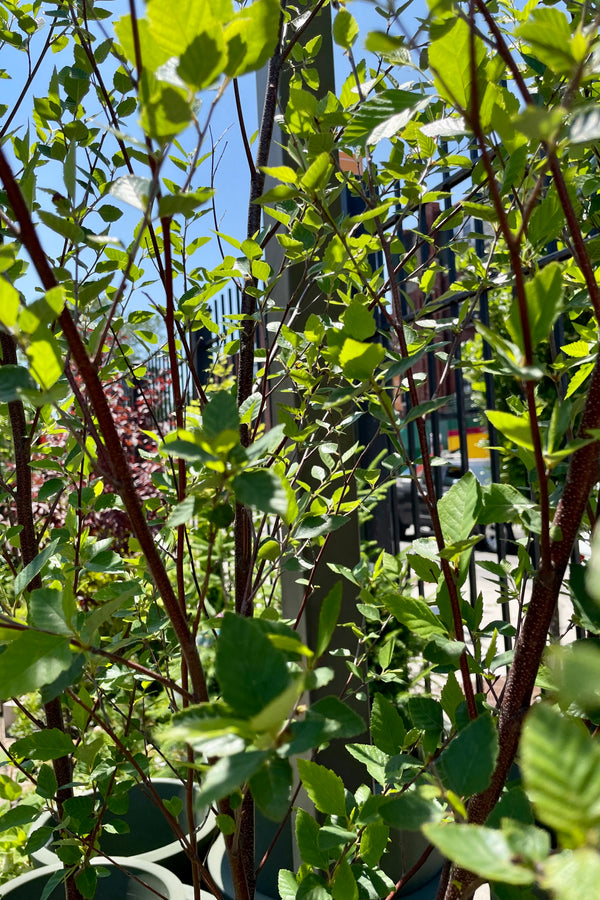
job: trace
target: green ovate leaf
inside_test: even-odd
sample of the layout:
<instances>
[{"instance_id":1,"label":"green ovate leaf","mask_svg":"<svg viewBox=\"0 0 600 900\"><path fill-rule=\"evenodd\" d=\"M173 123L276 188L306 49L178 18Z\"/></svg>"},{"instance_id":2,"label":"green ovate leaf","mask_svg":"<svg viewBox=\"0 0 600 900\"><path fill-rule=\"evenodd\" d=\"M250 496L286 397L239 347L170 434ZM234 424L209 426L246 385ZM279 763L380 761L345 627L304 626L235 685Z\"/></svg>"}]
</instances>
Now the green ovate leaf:
<instances>
[{"instance_id":1,"label":"green ovate leaf","mask_svg":"<svg viewBox=\"0 0 600 900\"><path fill-rule=\"evenodd\" d=\"M328 864L328 854L319 847L319 825L313 816L301 808L296 812L295 834L296 840L301 857L304 862L317 868L326 869Z\"/></svg>"},{"instance_id":2,"label":"green ovate leaf","mask_svg":"<svg viewBox=\"0 0 600 900\"><path fill-rule=\"evenodd\" d=\"M554 900L579 900L583 897L592 897L597 893L600 880L600 857L596 849L583 847L572 851L567 850L549 857L544 863L541 883L544 889L551 891Z\"/></svg>"},{"instance_id":3,"label":"green ovate leaf","mask_svg":"<svg viewBox=\"0 0 600 900\"><path fill-rule=\"evenodd\" d=\"M334 900L358 900L359 894L358 886L351 867L347 860L343 859L337 867L331 883L331 894Z\"/></svg>"},{"instance_id":4,"label":"green ovate leaf","mask_svg":"<svg viewBox=\"0 0 600 900\"><path fill-rule=\"evenodd\" d=\"M29 372L25 367L14 365L3 365L0 369L0 403L8 403L20 398L20 391L31 391L37 388Z\"/></svg>"},{"instance_id":5,"label":"green ovate leaf","mask_svg":"<svg viewBox=\"0 0 600 900\"><path fill-rule=\"evenodd\" d=\"M230 392L221 390L211 395L209 401L203 410L202 421L204 434L209 441L217 437L224 431L238 429L240 422L239 411L235 397Z\"/></svg>"},{"instance_id":6,"label":"green ovate leaf","mask_svg":"<svg viewBox=\"0 0 600 900\"><path fill-rule=\"evenodd\" d=\"M63 364L60 347L54 335L47 328L40 328L33 333L26 349L26 353L29 361L31 374L44 390L49 390L60 377L63 371Z\"/></svg>"},{"instance_id":7,"label":"green ovate leaf","mask_svg":"<svg viewBox=\"0 0 600 900\"><path fill-rule=\"evenodd\" d=\"M410 790L400 794L392 794L379 806L379 811L384 821L393 828L410 831L418 830L428 823L440 821L443 812L437 801L428 799L416 790Z\"/></svg>"},{"instance_id":8,"label":"green ovate leaf","mask_svg":"<svg viewBox=\"0 0 600 900\"><path fill-rule=\"evenodd\" d=\"M22 827L29 824L37 818L38 814L37 810L33 807L22 804L15 807L4 813L0 819L0 833L16 827Z\"/></svg>"},{"instance_id":9,"label":"green ovate leaf","mask_svg":"<svg viewBox=\"0 0 600 900\"><path fill-rule=\"evenodd\" d=\"M344 342L339 357L340 365L345 376L350 379L365 381L372 377L376 369L382 361L385 355L385 349L379 344L358 342L351 338L347 338Z\"/></svg>"},{"instance_id":10,"label":"green ovate leaf","mask_svg":"<svg viewBox=\"0 0 600 900\"><path fill-rule=\"evenodd\" d=\"M380 693L376 693L373 699L370 724L372 740L376 747L390 755L398 753L403 744L406 733L405 727L401 717L392 702Z\"/></svg>"},{"instance_id":11,"label":"green ovate leaf","mask_svg":"<svg viewBox=\"0 0 600 900\"><path fill-rule=\"evenodd\" d=\"M147 19L139 18L136 23L142 63L149 71L154 72L169 58L169 51L163 48L150 33L150 25ZM125 16L115 22L114 27L116 35L127 59L132 65L137 65L135 42L130 14Z\"/></svg>"},{"instance_id":12,"label":"green ovate leaf","mask_svg":"<svg viewBox=\"0 0 600 900\"><path fill-rule=\"evenodd\" d=\"M232 4L223 0L215 4L209 0L183 0L167 12L161 0L148 0L146 8L150 37L169 57L181 57L197 36L206 32L208 24L218 29L224 19L232 15Z\"/></svg>"},{"instance_id":13,"label":"green ovate leaf","mask_svg":"<svg viewBox=\"0 0 600 900\"><path fill-rule=\"evenodd\" d=\"M18 756L28 757L45 761L57 759L68 755L75 751L75 746L70 736L56 728L42 730L32 735L21 738L13 743L13 752Z\"/></svg>"},{"instance_id":14,"label":"green ovate leaf","mask_svg":"<svg viewBox=\"0 0 600 900\"><path fill-rule=\"evenodd\" d=\"M301 185L310 195L325 187L328 181L332 171L332 167L328 153L321 153L311 164L300 180Z\"/></svg>"},{"instance_id":15,"label":"green ovate leaf","mask_svg":"<svg viewBox=\"0 0 600 900\"><path fill-rule=\"evenodd\" d=\"M374 97L363 103L353 114L350 122L346 126L344 134L344 142L351 146L363 146L376 127L381 125L401 113L408 113L422 99L420 94L398 89L389 89L380 92Z\"/></svg>"},{"instance_id":16,"label":"green ovate leaf","mask_svg":"<svg viewBox=\"0 0 600 900\"><path fill-rule=\"evenodd\" d=\"M255 750L224 757L218 760L205 774L197 798L198 803L207 806L224 798L245 785L248 781L260 768L269 756L267 751Z\"/></svg>"},{"instance_id":17,"label":"green ovate leaf","mask_svg":"<svg viewBox=\"0 0 600 900\"><path fill-rule=\"evenodd\" d=\"M531 427L528 416L516 416L512 414L501 411L492 411L488 410L486 414L491 424L501 432L507 438L519 446L529 450L533 450L533 440L531 432Z\"/></svg>"},{"instance_id":18,"label":"green ovate leaf","mask_svg":"<svg viewBox=\"0 0 600 900\"><path fill-rule=\"evenodd\" d=\"M89 864L77 874L75 881L78 889L82 897L86 898L86 900L93 900L96 893L97 883L97 867Z\"/></svg>"},{"instance_id":19,"label":"green ovate leaf","mask_svg":"<svg viewBox=\"0 0 600 900\"><path fill-rule=\"evenodd\" d=\"M459 109L469 111L472 93L471 78L471 39L469 26L463 19L456 17L450 28L446 28L441 36L433 39L429 48L429 64L434 73L436 88L442 97L457 105ZM475 69L480 66L485 56L485 50L482 40L476 37L474 42L475 54Z\"/></svg>"},{"instance_id":20,"label":"green ovate leaf","mask_svg":"<svg viewBox=\"0 0 600 900\"><path fill-rule=\"evenodd\" d=\"M345 800L344 785L342 779L331 770L316 763L305 760L298 759L298 769L302 783L312 801L320 812L330 815L345 816Z\"/></svg>"},{"instance_id":21,"label":"green ovate leaf","mask_svg":"<svg viewBox=\"0 0 600 900\"><path fill-rule=\"evenodd\" d=\"M177 73L186 83L198 91L208 87L216 81L224 70L227 59L227 47L223 31L214 24L206 30L196 35L180 57ZM206 25L210 24L207 20Z\"/></svg>"},{"instance_id":22,"label":"green ovate leaf","mask_svg":"<svg viewBox=\"0 0 600 900\"><path fill-rule=\"evenodd\" d=\"M58 783L53 768L45 763L40 768L37 776L36 793L43 798L50 800L54 798L58 787ZM72 746L69 752L73 752L74 746Z\"/></svg>"},{"instance_id":23,"label":"green ovate leaf","mask_svg":"<svg viewBox=\"0 0 600 900\"><path fill-rule=\"evenodd\" d=\"M128 175L117 178L111 185L109 191L114 197L145 212L148 205L151 187L151 183L150 179L133 175Z\"/></svg>"},{"instance_id":24,"label":"green ovate leaf","mask_svg":"<svg viewBox=\"0 0 600 900\"><path fill-rule=\"evenodd\" d=\"M51 683L64 671L70 667L73 658L69 646L69 638L33 631L24 631L21 635L11 642L0 655L0 700L5 700L31 692Z\"/></svg>"},{"instance_id":25,"label":"green ovate leaf","mask_svg":"<svg viewBox=\"0 0 600 900\"><path fill-rule=\"evenodd\" d=\"M498 755L498 741L496 728L490 715L481 714L457 734L437 760L436 766L444 785L459 796L468 797L476 793L481 793L488 787Z\"/></svg>"},{"instance_id":26,"label":"green ovate leaf","mask_svg":"<svg viewBox=\"0 0 600 900\"><path fill-rule=\"evenodd\" d=\"M575 847L585 843L590 835L600 826L600 750L581 720L565 717L555 708L540 703L531 710L525 723L521 745L521 762L526 790L540 820L557 831L564 846Z\"/></svg>"},{"instance_id":27,"label":"green ovate leaf","mask_svg":"<svg viewBox=\"0 0 600 900\"><path fill-rule=\"evenodd\" d=\"M535 349L540 342L548 340L551 329L562 307L563 285L561 268L558 263L552 263L538 272L534 278L526 283L525 288L527 312L532 347ZM515 297L512 304L510 315L507 323L512 339L524 350L523 333L519 305Z\"/></svg>"},{"instance_id":28,"label":"green ovate leaf","mask_svg":"<svg viewBox=\"0 0 600 900\"><path fill-rule=\"evenodd\" d=\"M13 328L16 324L20 304L19 295L17 291L9 281L8 282L3 276L0 280L0 323L9 329Z\"/></svg>"},{"instance_id":29,"label":"green ovate leaf","mask_svg":"<svg viewBox=\"0 0 600 900\"><path fill-rule=\"evenodd\" d=\"M386 597L385 603L387 608L396 619L416 634L426 638L434 634L446 634L446 629L443 624L426 602L417 598L405 596Z\"/></svg>"},{"instance_id":30,"label":"green ovate leaf","mask_svg":"<svg viewBox=\"0 0 600 900\"><path fill-rule=\"evenodd\" d=\"M280 477L276 472L266 469L249 469L234 478L233 487L238 502L255 508L267 513L272 513L281 517L287 522L291 500L290 495Z\"/></svg>"},{"instance_id":31,"label":"green ovate leaf","mask_svg":"<svg viewBox=\"0 0 600 900\"><path fill-rule=\"evenodd\" d=\"M319 622L317 640L317 645L315 651L315 656L317 660L325 653L330 643L339 618L342 600L342 583L338 582L322 601L321 608L319 614Z\"/></svg>"},{"instance_id":32,"label":"green ovate leaf","mask_svg":"<svg viewBox=\"0 0 600 900\"><path fill-rule=\"evenodd\" d=\"M250 780L250 788L257 807L266 817L275 821L281 821L288 812L292 788L292 770L289 761L272 755L267 761Z\"/></svg>"},{"instance_id":33,"label":"green ovate leaf","mask_svg":"<svg viewBox=\"0 0 600 900\"><path fill-rule=\"evenodd\" d=\"M359 33L359 28L355 19L347 9L343 8L337 14L333 23L333 37L335 42L344 49L347 50L353 46Z\"/></svg>"},{"instance_id":34,"label":"green ovate leaf","mask_svg":"<svg viewBox=\"0 0 600 900\"><path fill-rule=\"evenodd\" d=\"M518 864L519 852L512 848L506 836L500 831L481 826L466 824L462 825L451 823L425 825L423 830L427 838L446 856L460 866L481 876L486 879L518 885L532 884L535 880L534 870Z\"/></svg>"},{"instance_id":35,"label":"green ovate leaf","mask_svg":"<svg viewBox=\"0 0 600 900\"><path fill-rule=\"evenodd\" d=\"M362 832L359 848L360 855L365 864L371 867L377 866L387 845L389 836L389 828L383 821L375 821L365 826Z\"/></svg>"},{"instance_id":36,"label":"green ovate leaf","mask_svg":"<svg viewBox=\"0 0 600 900\"><path fill-rule=\"evenodd\" d=\"M480 486L482 501L482 507L477 516L477 520L480 525L517 521L524 511L534 509L535 503L510 484L493 484Z\"/></svg>"},{"instance_id":37,"label":"green ovate leaf","mask_svg":"<svg viewBox=\"0 0 600 900\"><path fill-rule=\"evenodd\" d=\"M141 87L141 124L144 131L147 135L162 142L166 142L185 129L192 119L192 110L185 90L176 85L169 84L159 80L149 73L143 72Z\"/></svg>"},{"instance_id":38,"label":"green ovate leaf","mask_svg":"<svg viewBox=\"0 0 600 900\"><path fill-rule=\"evenodd\" d=\"M454 483L438 502L438 510L444 538L450 545L468 538L476 522L476 512L479 500L479 484L472 472L467 472L458 482Z\"/></svg>"},{"instance_id":39,"label":"green ovate leaf","mask_svg":"<svg viewBox=\"0 0 600 900\"><path fill-rule=\"evenodd\" d=\"M587 44L581 32L572 37L571 28L565 13L557 9L547 8L533 9L527 21L519 27L518 33L529 45L532 55L548 66L551 70L560 74L570 74L577 63L582 60L586 52Z\"/></svg>"},{"instance_id":40,"label":"green ovate leaf","mask_svg":"<svg viewBox=\"0 0 600 900\"><path fill-rule=\"evenodd\" d=\"M32 592L29 602L29 616L31 625L37 629L58 634L70 634L71 630L66 622L64 613L62 592L52 589L40 588Z\"/></svg>"},{"instance_id":41,"label":"green ovate leaf","mask_svg":"<svg viewBox=\"0 0 600 900\"><path fill-rule=\"evenodd\" d=\"M229 77L238 77L244 74L261 68L268 60L275 48L278 39L281 10L279 0L255 0L255 2L240 9L225 30L225 39L227 43L228 58L225 70Z\"/></svg>"},{"instance_id":42,"label":"green ovate leaf","mask_svg":"<svg viewBox=\"0 0 600 900\"><path fill-rule=\"evenodd\" d=\"M275 648L257 622L231 613L226 613L222 623L216 658L216 671L223 699L239 717L248 718L257 714L288 687L292 678L287 668L285 655Z\"/></svg>"}]
</instances>

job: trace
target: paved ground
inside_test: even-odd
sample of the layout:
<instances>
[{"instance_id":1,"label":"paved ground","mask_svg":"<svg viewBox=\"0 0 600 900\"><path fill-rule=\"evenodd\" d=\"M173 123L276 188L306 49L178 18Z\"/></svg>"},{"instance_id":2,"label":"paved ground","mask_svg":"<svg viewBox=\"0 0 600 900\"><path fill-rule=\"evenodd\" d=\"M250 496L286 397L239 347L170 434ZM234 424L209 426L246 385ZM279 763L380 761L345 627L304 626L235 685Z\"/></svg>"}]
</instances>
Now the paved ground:
<instances>
[{"instance_id":1,"label":"paved ground","mask_svg":"<svg viewBox=\"0 0 600 900\"><path fill-rule=\"evenodd\" d=\"M481 592L483 600L483 611L482 626L502 619L501 584L498 575L485 569L485 563L498 564L498 558L496 554L475 549L474 553L475 567L475 597ZM523 612L523 608L528 603L531 593L531 582L529 581L519 595L514 581L509 574L507 580L509 594L508 609L511 624L518 628ZM554 624L557 633L565 643L575 639L575 630L570 624L572 606L566 587L559 600L558 613ZM468 600L471 596L471 579L469 578L462 589L462 596ZM425 597L433 598L435 592L435 585L424 584ZM511 569L517 566L517 557L511 553L506 559ZM496 654L502 653L504 649L504 639L498 635ZM496 670L499 678L506 673L506 667L502 666ZM485 650L489 645L489 641L482 640Z\"/></svg>"}]
</instances>

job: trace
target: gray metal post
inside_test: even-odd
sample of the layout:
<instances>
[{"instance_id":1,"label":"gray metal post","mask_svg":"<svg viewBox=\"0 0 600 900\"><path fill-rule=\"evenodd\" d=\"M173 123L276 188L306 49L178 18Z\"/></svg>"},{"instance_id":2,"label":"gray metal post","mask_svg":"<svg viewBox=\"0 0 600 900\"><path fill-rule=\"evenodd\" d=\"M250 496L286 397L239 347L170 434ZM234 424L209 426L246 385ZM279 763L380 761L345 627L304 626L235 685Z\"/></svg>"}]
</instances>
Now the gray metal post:
<instances>
[{"instance_id":1,"label":"gray metal post","mask_svg":"<svg viewBox=\"0 0 600 900\"><path fill-rule=\"evenodd\" d=\"M340 579L330 569L328 564L333 562L351 567L360 560L360 547L358 517L354 512L343 527L329 536L327 547L318 564L315 579L316 588L310 592L301 625L303 637L311 647L315 647L321 601ZM321 91L325 92L334 86L334 69L330 11L327 7L311 24L302 37L303 44L319 33L323 37L322 45L315 64L319 74ZM334 743L319 756L319 761L338 771L350 789L365 780L365 771L342 748ZM284 573L282 584L283 617L295 620L304 598L305 587L296 583L296 577L290 573ZM289 299L298 291L303 273L302 265L292 266L288 263L274 293L279 306L285 307ZM325 302L317 291L302 296L302 307L296 311L295 323L301 322L311 313L319 314L325 312ZM335 671L334 681L326 687L326 694L343 692L349 675L344 660L338 657L328 657L327 662ZM276 127L268 165L291 165L285 150L286 136ZM356 620L356 590L344 580L342 601L341 622ZM282 251L276 240L271 240L266 249L266 259L274 271L278 271L282 261ZM271 411L273 425L279 421L278 410L281 404L290 405L290 394L281 389L273 393ZM331 650L345 646L352 650L350 629L337 629ZM341 453L355 442L355 434L348 429L338 435ZM257 79L259 110L264 92L266 73L261 71ZM285 108L288 81L284 76L280 96L281 107ZM366 720L368 716L368 704L362 701L358 710ZM308 473L302 477L310 480Z\"/></svg>"}]
</instances>

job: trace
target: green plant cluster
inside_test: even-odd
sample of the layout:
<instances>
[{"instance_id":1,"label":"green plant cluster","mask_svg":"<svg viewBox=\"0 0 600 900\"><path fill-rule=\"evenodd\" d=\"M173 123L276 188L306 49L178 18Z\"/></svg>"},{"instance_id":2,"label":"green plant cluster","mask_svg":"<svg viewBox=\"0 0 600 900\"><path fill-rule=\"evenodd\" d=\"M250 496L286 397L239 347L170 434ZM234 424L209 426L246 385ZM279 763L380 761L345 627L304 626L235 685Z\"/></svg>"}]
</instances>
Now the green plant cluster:
<instances>
[{"instance_id":1,"label":"green plant cluster","mask_svg":"<svg viewBox=\"0 0 600 900\"><path fill-rule=\"evenodd\" d=\"M167 770L213 811L226 844L236 900L251 900L255 891L253 807L274 823L290 819L300 865L278 874L281 900L384 900L409 887L435 848L441 855L438 896L455 900L487 881L501 900L526 900L541 890L557 900L595 896L600 875L599 547L593 538L589 563L573 561L577 539L590 539L596 522L600 419L598 241L600 13L596 4L435 0L371 8L377 27L362 35L354 4L311 0L179 0L177 4L1 0L0 75L14 82L10 103L0 106L0 701L19 698L29 731L3 746L0 803L1 879L53 837L68 900L95 896L100 846L107 795L118 806L128 787ZM493 383L500 402L480 414L511 478L483 485L469 470L439 497L430 440L462 374L477 387ZM211 127L216 109L233 97L248 169L245 236L220 234ZM407 472L428 511L432 531L390 551L359 532ZM157 801L193 864L194 897L211 877L196 852L193 814L186 833L169 804ZM482 527L509 524L517 531L516 555L479 559ZM249 137L239 80L267 70L256 138ZM498 614L491 616L468 586L476 565L498 587ZM156 417L152 365L165 359L172 419ZM404 832L422 836L422 857L398 874L397 839ZM219 318L213 299L233 284L241 294L240 311ZM207 372L193 369L197 334L211 337ZM555 641L554 610L567 595L566 647ZM348 72L338 91L331 81L331 39ZM113 401L125 387L138 393L138 418ZM51 811L58 828L30 829L42 807ZM93 523L108 509L120 522L101 534Z\"/></svg>"}]
</instances>

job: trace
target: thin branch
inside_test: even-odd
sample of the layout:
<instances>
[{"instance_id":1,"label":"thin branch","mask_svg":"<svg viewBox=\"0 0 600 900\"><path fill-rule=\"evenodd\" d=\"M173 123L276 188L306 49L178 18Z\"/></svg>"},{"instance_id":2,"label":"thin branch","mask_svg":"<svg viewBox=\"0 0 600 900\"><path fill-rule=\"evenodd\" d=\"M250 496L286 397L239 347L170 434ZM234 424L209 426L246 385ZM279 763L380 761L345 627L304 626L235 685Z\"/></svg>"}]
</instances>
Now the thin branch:
<instances>
[{"instance_id":1,"label":"thin branch","mask_svg":"<svg viewBox=\"0 0 600 900\"><path fill-rule=\"evenodd\" d=\"M243 145L251 176L253 178L255 170L253 158L245 124L239 90L238 78L233 78L233 85L235 102L238 119Z\"/></svg>"},{"instance_id":2,"label":"thin branch","mask_svg":"<svg viewBox=\"0 0 600 900\"><path fill-rule=\"evenodd\" d=\"M73 358L83 380L103 438L110 465L111 479L122 499L134 531L176 633L192 679L194 697L198 701L208 699L206 684L198 652L185 616L182 612L168 575L147 523L133 479L104 391L96 370L87 353L69 310L66 306L59 316L59 322ZM4 153L0 147L0 176L16 218L20 225L22 241L32 260L45 290L53 289L58 283L42 247L30 214Z\"/></svg>"}]
</instances>

